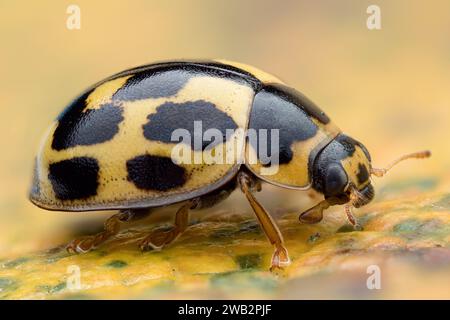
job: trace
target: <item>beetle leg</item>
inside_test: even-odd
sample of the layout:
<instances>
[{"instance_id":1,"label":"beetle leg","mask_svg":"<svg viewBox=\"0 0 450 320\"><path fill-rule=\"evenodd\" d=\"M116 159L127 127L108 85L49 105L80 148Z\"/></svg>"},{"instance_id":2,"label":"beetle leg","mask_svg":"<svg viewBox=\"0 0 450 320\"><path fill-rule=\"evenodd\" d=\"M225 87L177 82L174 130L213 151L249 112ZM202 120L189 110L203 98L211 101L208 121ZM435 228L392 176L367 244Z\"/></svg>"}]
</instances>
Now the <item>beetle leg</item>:
<instances>
[{"instance_id":1,"label":"beetle leg","mask_svg":"<svg viewBox=\"0 0 450 320\"><path fill-rule=\"evenodd\" d=\"M299 216L299 221L303 223L309 224L313 224L318 223L323 220L323 211L328 208L329 208L330 204L327 200L324 200L320 202L320 203L304 212Z\"/></svg>"},{"instance_id":2,"label":"beetle leg","mask_svg":"<svg viewBox=\"0 0 450 320\"><path fill-rule=\"evenodd\" d=\"M180 207L176 213L174 225L171 229L167 230L156 230L146 237L139 243L139 247L143 250L161 250L164 246L169 244L174 241L178 237L187 229L189 222L189 210L195 208L198 203L198 199L194 199L187 202Z\"/></svg>"},{"instance_id":3,"label":"beetle leg","mask_svg":"<svg viewBox=\"0 0 450 320\"><path fill-rule=\"evenodd\" d=\"M255 213L256 216L263 230L271 244L275 247L271 262L271 271L276 268L282 268L287 266L290 264L290 260L287 249L285 247L283 237L278 227L273 219L264 207L256 199L252 192L253 189L260 189L258 181L253 180L251 176L244 172L240 172L238 178L238 180L242 191L245 195Z\"/></svg>"},{"instance_id":4,"label":"beetle leg","mask_svg":"<svg viewBox=\"0 0 450 320\"><path fill-rule=\"evenodd\" d=\"M95 248L110 238L116 235L120 230L120 222L127 222L140 219L146 217L151 211L148 209L144 209L142 210L123 210L107 219L104 224L104 231L94 235L77 238L73 240L66 246L66 250L70 253L85 253Z\"/></svg>"},{"instance_id":5,"label":"beetle leg","mask_svg":"<svg viewBox=\"0 0 450 320\"><path fill-rule=\"evenodd\" d=\"M347 219L353 227L355 230L360 231L362 230L362 227L357 220L352 211L352 205L350 204L348 204L344 206L347 217Z\"/></svg>"}]
</instances>

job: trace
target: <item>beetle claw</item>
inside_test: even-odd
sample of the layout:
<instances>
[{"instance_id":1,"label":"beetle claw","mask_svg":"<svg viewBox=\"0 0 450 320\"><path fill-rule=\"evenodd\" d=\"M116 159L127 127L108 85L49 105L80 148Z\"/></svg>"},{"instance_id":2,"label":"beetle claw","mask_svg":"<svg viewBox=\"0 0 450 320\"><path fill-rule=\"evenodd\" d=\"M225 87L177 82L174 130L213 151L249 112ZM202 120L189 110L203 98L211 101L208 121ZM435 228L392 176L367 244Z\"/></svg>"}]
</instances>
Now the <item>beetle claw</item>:
<instances>
[{"instance_id":1,"label":"beetle claw","mask_svg":"<svg viewBox=\"0 0 450 320\"><path fill-rule=\"evenodd\" d=\"M156 245L149 241L142 241L139 245L140 250L143 251L160 251L163 247L163 245L159 246Z\"/></svg>"},{"instance_id":2,"label":"beetle claw","mask_svg":"<svg viewBox=\"0 0 450 320\"><path fill-rule=\"evenodd\" d=\"M72 240L66 247L67 252L71 253L72 254L76 254L74 253L81 254L86 253L90 251L95 248L95 237L91 236L87 236L89 237L80 238Z\"/></svg>"},{"instance_id":3,"label":"beetle claw","mask_svg":"<svg viewBox=\"0 0 450 320\"><path fill-rule=\"evenodd\" d=\"M276 248L272 256L270 271L274 271L276 269L283 269L288 266L290 265L291 261L288 252L286 248L282 246Z\"/></svg>"},{"instance_id":4,"label":"beetle claw","mask_svg":"<svg viewBox=\"0 0 450 320\"><path fill-rule=\"evenodd\" d=\"M165 245L167 245L173 241L176 237L178 235L175 229L171 229L173 230L165 231L156 231L152 233L141 241L139 244L139 246L142 251L153 250L158 251L162 249Z\"/></svg>"}]
</instances>

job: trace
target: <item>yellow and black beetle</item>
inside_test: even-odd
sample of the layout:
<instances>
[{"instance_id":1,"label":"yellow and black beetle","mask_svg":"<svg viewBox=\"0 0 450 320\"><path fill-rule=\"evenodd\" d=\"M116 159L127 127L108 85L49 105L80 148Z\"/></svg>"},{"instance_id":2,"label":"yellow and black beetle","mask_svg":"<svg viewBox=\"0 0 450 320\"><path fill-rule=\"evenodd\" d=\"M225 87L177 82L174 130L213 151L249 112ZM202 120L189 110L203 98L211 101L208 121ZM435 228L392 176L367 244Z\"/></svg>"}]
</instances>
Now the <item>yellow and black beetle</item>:
<instances>
[{"instance_id":1,"label":"yellow and black beetle","mask_svg":"<svg viewBox=\"0 0 450 320\"><path fill-rule=\"evenodd\" d=\"M382 176L388 169L376 169L372 167L369 153L361 143L343 134L318 107L301 93L287 86L276 77L244 64L219 60L214 61L178 61L157 63L131 69L112 76L92 86L72 102L49 129L36 158L33 183L30 193L31 202L44 209L64 211L121 210L105 222L105 230L99 234L74 240L68 246L69 251L85 253L119 232L119 223L146 216L150 208L180 203L173 228L168 231L154 231L140 243L142 249L158 249L168 244L188 227L188 210L210 207L226 197L238 186L246 196L268 238L275 248L272 260L272 267L288 266L290 260L280 232L271 216L257 200L252 193L261 189L261 181L287 188L303 190L311 187L324 195L324 201L300 215L300 222L315 223L322 219L322 211L331 205L346 204L346 210L350 223L357 225L350 208L367 204L375 196L369 175ZM220 139L216 139L214 149L227 152L227 141L238 141L233 161L225 163L181 162L174 158L173 149L177 144L172 139L173 131L181 128L192 134L196 120L201 122L204 129L219 129ZM258 143L251 143L245 134L226 134L227 130L238 132L242 132L278 129L277 172L267 175L263 171L274 164L262 162L259 158ZM204 143L188 145L194 156L211 152ZM430 153L426 151L405 156L400 159L428 157ZM256 155L256 161L250 162L249 157Z\"/></svg>"}]
</instances>

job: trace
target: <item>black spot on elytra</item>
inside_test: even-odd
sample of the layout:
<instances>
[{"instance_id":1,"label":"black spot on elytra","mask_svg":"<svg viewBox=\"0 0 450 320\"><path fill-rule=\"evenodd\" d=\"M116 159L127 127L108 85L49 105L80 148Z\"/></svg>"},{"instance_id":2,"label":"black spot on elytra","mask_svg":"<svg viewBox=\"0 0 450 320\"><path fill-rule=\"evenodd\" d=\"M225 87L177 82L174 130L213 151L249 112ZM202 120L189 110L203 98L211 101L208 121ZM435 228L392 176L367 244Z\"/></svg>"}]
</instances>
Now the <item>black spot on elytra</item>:
<instances>
[{"instance_id":1,"label":"black spot on elytra","mask_svg":"<svg viewBox=\"0 0 450 320\"><path fill-rule=\"evenodd\" d=\"M53 135L52 148L57 151L80 145L91 145L104 142L113 138L119 130L118 125L124 119L122 115L122 108L112 104L103 104L97 109L86 109L86 100L92 90L82 95L71 104L66 109L58 118L59 122L57 127Z\"/></svg>"},{"instance_id":2,"label":"black spot on elytra","mask_svg":"<svg viewBox=\"0 0 450 320\"><path fill-rule=\"evenodd\" d=\"M186 182L186 173L184 168L172 162L171 157L164 157L148 155L141 155L127 161L128 180L133 182L138 189L165 191L180 186L181 186Z\"/></svg>"},{"instance_id":3,"label":"black spot on elytra","mask_svg":"<svg viewBox=\"0 0 450 320\"><path fill-rule=\"evenodd\" d=\"M306 112L295 104L289 99L270 88L265 88L255 96L250 117L249 127L256 130L267 129L267 142L262 140L258 133L258 139L250 139L250 142L257 151L259 157L260 142L267 146L267 157L272 157L271 146L272 139L271 134L272 129L279 129L279 164L284 164L288 163L292 160L293 154L291 147L294 142L305 140L314 136L317 131L317 127ZM263 149L262 155L266 153Z\"/></svg>"},{"instance_id":4,"label":"black spot on elytra","mask_svg":"<svg viewBox=\"0 0 450 320\"><path fill-rule=\"evenodd\" d=\"M64 160L50 164L48 177L51 183L57 199L66 200L83 199L97 194L99 165L96 159L87 157L76 157L66 160Z\"/></svg>"},{"instance_id":5,"label":"black spot on elytra","mask_svg":"<svg viewBox=\"0 0 450 320\"><path fill-rule=\"evenodd\" d=\"M167 77L164 77L171 82L171 88L165 89L164 87L163 92L174 92L177 87L172 85L178 83L183 86L183 77L202 76L208 76L222 78L232 80L240 83L244 83L249 85L258 91L262 87L262 83L255 76L248 72L239 68L226 64L213 61L195 60L191 60L189 61L171 61L141 66L129 69L116 74L108 79L114 79L125 76L132 75L133 77L129 79L130 83L135 79L150 77L157 74L167 73L175 71L175 75L180 78L176 81ZM122 98L129 99L133 96L122 95L126 90L114 97L117 99ZM164 96L155 89L152 89L148 92L154 92L156 93L155 97L160 96ZM136 92L137 88L133 88L130 92Z\"/></svg>"},{"instance_id":6,"label":"black spot on elytra","mask_svg":"<svg viewBox=\"0 0 450 320\"><path fill-rule=\"evenodd\" d=\"M254 76L254 75L247 71L231 65L215 61L192 61L187 64L195 68L197 72L206 73L209 75L221 77L240 82L247 82L257 91L261 90L262 85L261 81Z\"/></svg>"},{"instance_id":7,"label":"black spot on elytra","mask_svg":"<svg viewBox=\"0 0 450 320\"><path fill-rule=\"evenodd\" d=\"M154 140L169 143L176 143L181 141L174 141L171 139L174 131L178 129L184 129L188 131L190 135L191 148L194 150L203 150L208 146L213 147L227 140L226 129L230 129L234 130L238 128L233 119L226 113L216 108L215 104L201 100L177 103L168 102L161 105L157 108L157 112L148 116L148 122L143 127L145 137L150 140ZM221 137L217 139L213 138L211 142L199 137L195 137L194 132L194 121L201 121L202 128L200 134L202 134L209 129L216 129L220 131ZM201 143L195 145L196 138Z\"/></svg>"},{"instance_id":8,"label":"black spot on elytra","mask_svg":"<svg viewBox=\"0 0 450 320\"><path fill-rule=\"evenodd\" d=\"M137 100L141 99L167 97L174 95L184 87L188 80L192 77L192 73L187 72L181 69L177 70L159 71L155 72L154 70L147 70L139 72L129 78L126 82L113 96L113 100Z\"/></svg>"},{"instance_id":9,"label":"black spot on elytra","mask_svg":"<svg viewBox=\"0 0 450 320\"><path fill-rule=\"evenodd\" d=\"M261 85L260 81L251 74L244 70L225 64L212 61L190 61L178 62L174 61L138 67L124 71L112 77L117 78L123 76L132 75L126 82L113 96L113 100L135 100L151 98L169 97L178 93L186 84L191 77L200 76L209 76L223 78L243 83L249 84L254 88L259 88Z\"/></svg>"},{"instance_id":10,"label":"black spot on elytra","mask_svg":"<svg viewBox=\"0 0 450 320\"><path fill-rule=\"evenodd\" d=\"M262 86L261 82L251 74L241 69L225 64L212 61L172 61L137 67L123 71L112 76L101 82L97 86L111 80L126 76L131 76L126 82L113 96L113 101L130 100L165 97L174 95L182 89L190 78L196 76L209 76L227 79L248 85L257 90ZM110 140L118 131L118 124L123 120L121 107L109 104L103 105L100 109L86 110L86 99L95 88L85 92L72 102L58 118L59 124L55 131L51 147L57 151L78 145L89 145Z\"/></svg>"},{"instance_id":11,"label":"black spot on elytra","mask_svg":"<svg viewBox=\"0 0 450 320\"><path fill-rule=\"evenodd\" d=\"M369 173L365 165L361 164L358 164L358 171L357 176L358 182L359 184L363 184L364 182L368 181L369 177Z\"/></svg>"}]
</instances>

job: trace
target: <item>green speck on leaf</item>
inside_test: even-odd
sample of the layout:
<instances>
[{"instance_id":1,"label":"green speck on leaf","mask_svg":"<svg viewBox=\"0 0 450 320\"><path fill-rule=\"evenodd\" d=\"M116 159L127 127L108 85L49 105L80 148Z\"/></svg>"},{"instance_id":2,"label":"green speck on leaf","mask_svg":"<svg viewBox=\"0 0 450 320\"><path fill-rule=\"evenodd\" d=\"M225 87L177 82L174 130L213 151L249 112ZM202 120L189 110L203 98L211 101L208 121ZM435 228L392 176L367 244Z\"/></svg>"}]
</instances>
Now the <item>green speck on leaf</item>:
<instances>
[{"instance_id":1,"label":"green speck on leaf","mask_svg":"<svg viewBox=\"0 0 450 320\"><path fill-rule=\"evenodd\" d=\"M241 269L251 269L260 267L262 260L262 258L260 254L248 254L246 255L240 255L236 257L236 261L239 265Z\"/></svg>"},{"instance_id":2,"label":"green speck on leaf","mask_svg":"<svg viewBox=\"0 0 450 320\"><path fill-rule=\"evenodd\" d=\"M342 233L351 232L355 231L355 229L352 225L348 224L346 224L342 226L335 232L339 233Z\"/></svg>"},{"instance_id":3,"label":"green speck on leaf","mask_svg":"<svg viewBox=\"0 0 450 320\"><path fill-rule=\"evenodd\" d=\"M211 277L210 281L212 286L216 287L233 292L236 292L236 290L247 289L265 290L270 291L274 290L277 286L277 280L271 275L266 276L249 270L241 270L243 271L226 272L217 274Z\"/></svg>"},{"instance_id":4,"label":"green speck on leaf","mask_svg":"<svg viewBox=\"0 0 450 320\"><path fill-rule=\"evenodd\" d=\"M0 294L5 292L13 290L17 288L17 282L14 280L10 278L3 277L1 278L0 279Z\"/></svg>"},{"instance_id":5,"label":"green speck on leaf","mask_svg":"<svg viewBox=\"0 0 450 320\"><path fill-rule=\"evenodd\" d=\"M128 265L125 261L119 260L114 260L105 265L108 267L115 268L123 268L127 266Z\"/></svg>"},{"instance_id":6,"label":"green speck on leaf","mask_svg":"<svg viewBox=\"0 0 450 320\"><path fill-rule=\"evenodd\" d=\"M66 282L61 282L54 286L48 285L41 285L37 287L37 290L41 292L44 292L50 294L58 293L60 291L66 288Z\"/></svg>"},{"instance_id":7,"label":"green speck on leaf","mask_svg":"<svg viewBox=\"0 0 450 320\"><path fill-rule=\"evenodd\" d=\"M108 252L103 250L97 250L95 251L99 258L100 257L104 257L108 255Z\"/></svg>"},{"instance_id":8,"label":"green speck on leaf","mask_svg":"<svg viewBox=\"0 0 450 320\"><path fill-rule=\"evenodd\" d=\"M232 236L237 233L235 232L238 231L234 228L230 228L226 227L228 228L222 228L218 230L213 231L210 235L210 238L215 239L222 239L227 238Z\"/></svg>"},{"instance_id":9,"label":"green speck on leaf","mask_svg":"<svg viewBox=\"0 0 450 320\"><path fill-rule=\"evenodd\" d=\"M437 211L444 210L449 210L450 208L450 194L446 194L446 195L439 199L438 201L429 204L424 208L431 210L439 210Z\"/></svg>"},{"instance_id":10,"label":"green speck on leaf","mask_svg":"<svg viewBox=\"0 0 450 320\"><path fill-rule=\"evenodd\" d=\"M398 224L397 224L393 227L393 231L397 233L415 232L422 224L422 222L415 219L408 219Z\"/></svg>"},{"instance_id":11,"label":"green speck on leaf","mask_svg":"<svg viewBox=\"0 0 450 320\"><path fill-rule=\"evenodd\" d=\"M69 294L64 294L61 298L61 299L68 300L91 300L95 299L94 297L85 293L67 293Z\"/></svg>"},{"instance_id":12,"label":"green speck on leaf","mask_svg":"<svg viewBox=\"0 0 450 320\"><path fill-rule=\"evenodd\" d=\"M151 297L157 297L161 295L162 294L168 293L175 292L176 288L176 287L173 280L163 280L162 282L146 290L145 289L145 293L146 297L147 295Z\"/></svg>"},{"instance_id":13,"label":"green speck on leaf","mask_svg":"<svg viewBox=\"0 0 450 320\"><path fill-rule=\"evenodd\" d=\"M22 257L14 260L10 260L10 261L4 263L4 267L9 268L14 268L30 260L26 257Z\"/></svg>"},{"instance_id":14,"label":"green speck on leaf","mask_svg":"<svg viewBox=\"0 0 450 320\"><path fill-rule=\"evenodd\" d=\"M321 236L319 232L317 232L315 233L310 236L309 235L308 241L309 243L313 243L320 239Z\"/></svg>"},{"instance_id":15,"label":"green speck on leaf","mask_svg":"<svg viewBox=\"0 0 450 320\"><path fill-rule=\"evenodd\" d=\"M261 229L258 222L254 220L250 220L240 223L239 228L239 232L242 233L254 233L259 234L261 233Z\"/></svg>"},{"instance_id":16,"label":"green speck on leaf","mask_svg":"<svg viewBox=\"0 0 450 320\"><path fill-rule=\"evenodd\" d=\"M66 282L62 282L60 283L55 286L51 288L50 293L55 293L60 291L66 288Z\"/></svg>"}]
</instances>

